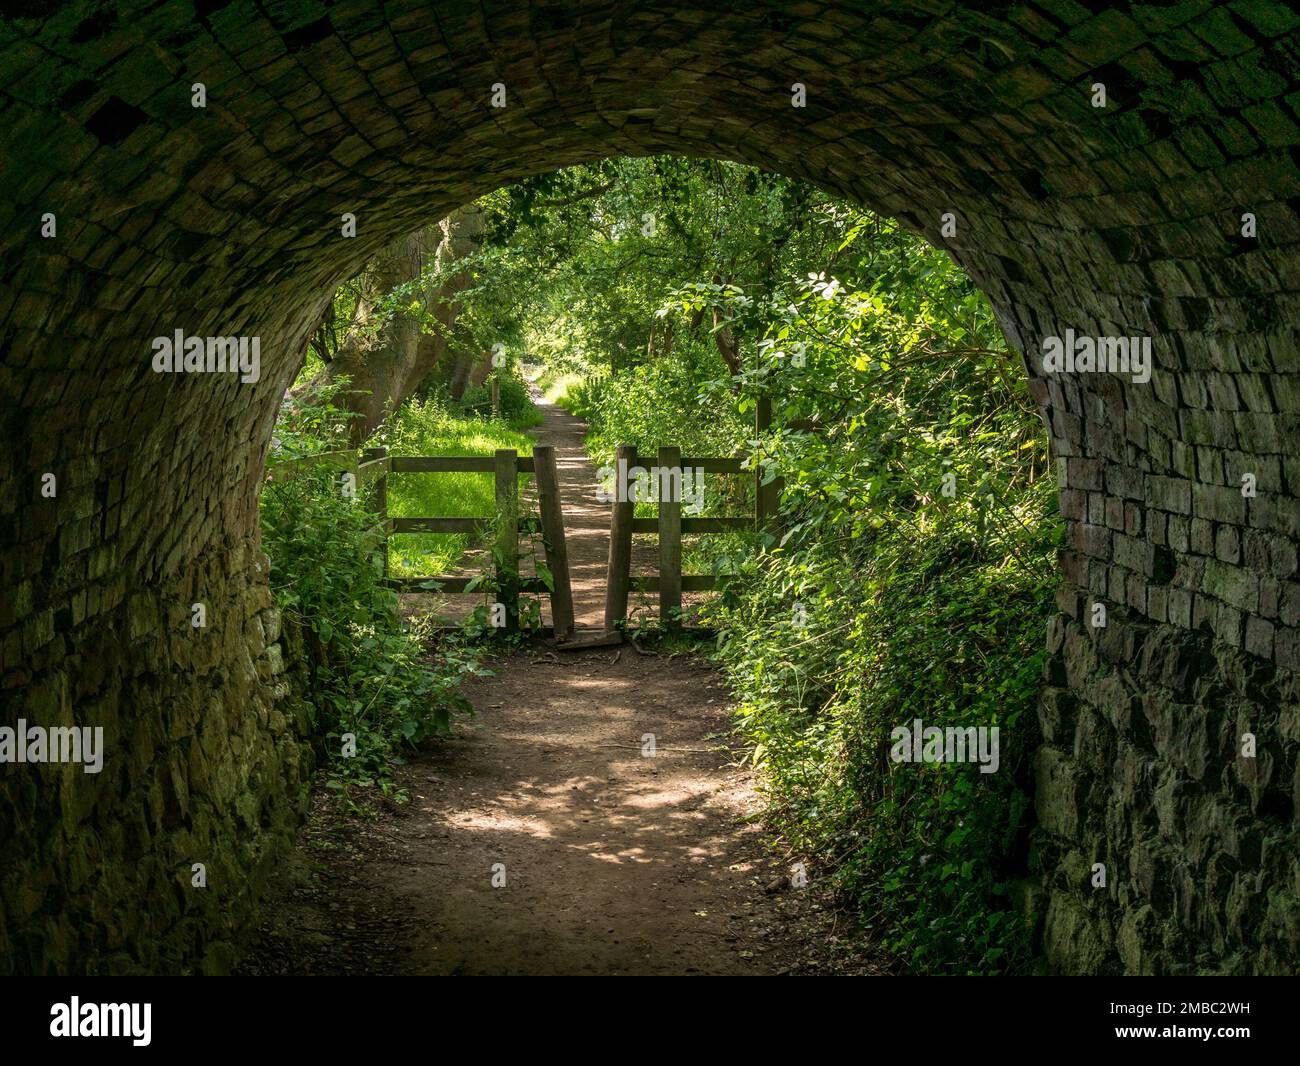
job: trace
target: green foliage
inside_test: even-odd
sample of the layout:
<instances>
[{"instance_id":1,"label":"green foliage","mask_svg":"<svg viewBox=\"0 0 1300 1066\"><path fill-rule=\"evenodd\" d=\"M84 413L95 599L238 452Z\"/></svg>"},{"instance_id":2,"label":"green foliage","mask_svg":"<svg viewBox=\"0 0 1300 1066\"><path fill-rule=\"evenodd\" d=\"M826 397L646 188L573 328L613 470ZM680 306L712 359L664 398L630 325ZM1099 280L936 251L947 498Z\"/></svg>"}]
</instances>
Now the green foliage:
<instances>
[{"instance_id":1,"label":"green foliage","mask_svg":"<svg viewBox=\"0 0 1300 1066\"><path fill-rule=\"evenodd\" d=\"M531 454L532 439L503 422L463 415L441 399L412 400L396 411L374 435L374 443L387 446L391 455L490 455L499 449L514 449L524 455ZM496 514L494 475L486 473L398 473L388 478L388 505L390 516L487 517ZM397 534L390 538L390 568L395 575L426 576L457 571L467 551L484 546L488 541L461 534Z\"/></svg>"},{"instance_id":2,"label":"green foliage","mask_svg":"<svg viewBox=\"0 0 1300 1066\"><path fill-rule=\"evenodd\" d=\"M376 516L361 503L342 496L336 474L318 473L266 485L262 499L263 542L272 560L271 583L278 607L308 634L315 739L328 767L328 784L341 790L348 784L391 786L391 764L422 741L448 732L453 712L471 710L457 689L464 675L478 672L475 656L461 646L447 642L432 656L424 635L397 617L397 594L381 585L381 576L366 547ZM344 734L355 736L355 756L344 757Z\"/></svg>"},{"instance_id":3,"label":"green foliage","mask_svg":"<svg viewBox=\"0 0 1300 1066\"><path fill-rule=\"evenodd\" d=\"M516 344L553 371L586 377L638 372L648 361L678 357L716 374L719 363L709 320L676 325L671 337L662 331L651 337L655 312L674 288L708 275L766 295L782 278L824 262L825 253L842 239L848 219L829 199L790 179L725 162L656 157L608 160L539 177L499 190L478 202L489 220L485 244L476 261L478 281L466 298L475 306L476 321L493 323L483 331L488 346L499 339L512 349Z\"/></svg>"},{"instance_id":4,"label":"green foliage","mask_svg":"<svg viewBox=\"0 0 1300 1066\"><path fill-rule=\"evenodd\" d=\"M535 381L546 402L558 405L572 411L579 402L576 393L584 388L584 379L580 374L569 372L558 372L547 366Z\"/></svg>"},{"instance_id":5,"label":"green foliage","mask_svg":"<svg viewBox=\"0 0 1300 1066\"><path fill-rule=\"evenodd\" d=\"M338 471L323 471L270 481L263 489L261 503L263 545L271 559L271 585L278 608L303 634L306 646L308 697L313 710L313 739L327 773L326 784L346 795L356 786L392 790L392 766L423 741L448 732L453 714L471 709L458 690L464 676L480 672L476 654L461 642L444 640L435 649L428 633L397 616L397 594L384 586L374 553L373 527L378 519L366 502L343 496ZM347 413L335 408L327 394L310 403L285 397L275 427L276 458L281 460L336 450L346 444ZM354 737L356 754L344 756L344 734Z\"/></svg>"},{"instance_id":6,"label":"green foliage","mask_svg":"<svg viewBox=\"0 0 1300 1066\"><path fill-rule=\"evenodd\" d=\"M724 393L702 390L701 382L726 373L719 360L704 374L678 361L664 360L645 365L633 373L589 382L584 390L570 390L589 425L587 440L589 454L598 464L611 461L619 444L636 444L640 455L654 455L660 446L679 445L685 454L731 455L741 449L750 435L735 413L735 402Z\"/></svg>"},{"instance_id":7,"label":"green foliage","mask_svg":"<svg viewBox=\"0 0 1300 1066\"><path fill-rule=\"evenodd\" d=\"M1016 913L1012 884L1023 857L1025 818L1029 803L1029 757L1040 740L1033 708L1042 660L1042 621L1051 603L1048 582L1019 568L1014 559L980 549L973 514L933 530L903 518L870 538L825 537L754 560L711 618L724 630L718 654L740 699L739 723L765 773L775 821L794 853L811 857L812 868L827 871L885 944L908 968L923 972L999 972L1024 963L1028 930ZM889 760L891 731L919 719L927 726L980 726L1000 729L999 772L982 775L975 764L895 764Z\"/></svg>"},{"instance_id":8,"label":"green foliage","mask_svg":"<svg viewBox=\"0 0 1300 1066\"><path fill-rule=\"evenodd\" d=\"M946 256L895 226L781 178L710 162L659 159L602 164L506 189L488 201L503 239L525 248L546 282L529 286L530 352L547 363L541 386L589 423L589 451L601 463L623 442L644 454L671 443L697 455L749 451L765 480L784 479L780 525L761 556L742 534L685 546L691 570L738 573L704 615L721 631L718 655L740 704L738 722L768 783L771 818L789 850L834 879L845 901L909 970L939 973L1016 971L1028 956L1027 928L1016 902L1016 877L1023 874L1030 788L1028 757L1039 742L1034 709L1057 526L1043 430L986 300ZM927 725L999 728L1001 769L981 775L978 765L893 763L890 732L917 719ZM711 513L736 513L753 505L743 485L710 502ZM773 398L772 429L758 438L753 421L759 396ZM653 237L639 227L648 211L656 217ZM796 629L796 605L808 615Z\"/></svg>"},{"instance_id":9,"label":"green foliage","mask_svg":"<svg viewBox=\"0 0 1300 1066\"><path fill-rule=\"evenodd\" d=\"M333 384L320 387L312 397L302 396L295 398L286 392L278 413L272 441L273 458L284 459L307 456L321 452L344 449L349 445L348 420L356 416L337 407L333 402L334 397L347 390L350 381L345 377L339 377Z\"/></svg>"},{"instance_id":10,"label":"green foliage","mask_svg":"<svg viewBox=\"0 0 1300 1066\"><path fill-rule=\"evenodd\" d=\"M555 382L546 392L547 399L563 407L579 417L590 421L600 417L600 401L604 393L601 388L602 378L584 378L574 374L566 374Z\"/></svg>"},{"instance_id":11,"label":"green foliage","mask_svg":"<svg viewBox=\"0 0 1300 1066\"><path fill-rule=\"evenodd\" d=\"M923 972L1004 972L1026 963L1029 931L1015 903L1015 877L1022 874L1030 790L1029 756L1040 741L1034 707L1042 656L1042 621L1050 609L1056 523L1042 427L1009 368L1010 358L983 299L942 255L878 221L857 231L870 245L845 265L848 282L814 273L768 310L770 330L738 381L743 392L780 396L777 424L759 443L764 466L784 479L779 541L746 566L712 616L724 634L718 653L742 702L739 721L770 784L774 817L792 848L826 870L887 947L910 969ZM1002 756L998 773L981 774L977 765L892 763L890 733L920 719L925 726L998 727ZM760 312L741 293L694 290L678 294L688 308L700 301L732 301L738 318Z\"/></svg>"}]
</instances>

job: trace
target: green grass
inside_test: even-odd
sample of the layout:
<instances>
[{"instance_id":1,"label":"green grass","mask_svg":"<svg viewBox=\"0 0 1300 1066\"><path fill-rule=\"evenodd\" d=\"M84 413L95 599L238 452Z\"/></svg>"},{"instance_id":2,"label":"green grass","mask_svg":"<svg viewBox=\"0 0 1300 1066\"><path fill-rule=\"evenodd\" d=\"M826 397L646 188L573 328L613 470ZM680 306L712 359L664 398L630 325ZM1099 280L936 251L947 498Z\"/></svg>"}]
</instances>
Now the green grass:
<instances>
[{"instance_id":1,"label":"green grass","mask_svg":"<svg viewBox=\"0 0 1300 1066\"><path fill-rule=\"evenodd\" d=\"M511 448L530 456L534 440L515 428L502 422L454 414L435 402L411 401L392 417L383 433L390 455L411 456L491 455L498 449ZM493 517L495 510L495 485L492 473L407 473L388 476L388 509L392 517ZM390 538L390 571L396 576L431 576L456 572L467 549L482 546L481 539L459 534L397 534ZM521 493L529 476L520 475Z\"/></svg>"},{"instance_id":2,"label":"green grass","mask_svg":"<svg viewBox=\"0 0 1300 1066\"><path fill-rule=\"evenodd\" d=\"M544 376L538 383L543 390L543 395L548 402L564 407L571 391L584 382L582 376L574 373L567 373L548 379Z\"/></svg>"}]
</instances>

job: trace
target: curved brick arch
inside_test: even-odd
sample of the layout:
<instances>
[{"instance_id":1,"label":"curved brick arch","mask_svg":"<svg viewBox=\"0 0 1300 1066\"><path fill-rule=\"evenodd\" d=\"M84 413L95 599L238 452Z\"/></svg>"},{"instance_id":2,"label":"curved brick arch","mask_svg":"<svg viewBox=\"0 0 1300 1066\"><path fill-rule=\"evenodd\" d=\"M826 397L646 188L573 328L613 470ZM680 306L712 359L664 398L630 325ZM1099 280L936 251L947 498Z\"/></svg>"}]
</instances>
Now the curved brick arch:
<instances>
[{"instance_id":1,"label":"curved brick arch","mask_svg":"<svg viewBox=\"0 0 1300 1066\"><path fill-rule=\"evenodd\" d=\"M256 529L256 492L271 422L307 329L330 289L389 239L507 180L607 155L661 152L714 155L778 169L896 217L949 248L991 297L1010 342L1024 350L1059 462L1069 534L1042 716L1049 741L1038 757L1039 862L1048 894L1045 952L1063 971L1292 970L1300 946L1296 845L1300 588L1294 580L1300 512L1297 205L1296 16L1278 3L1087 8L1067 0L1020 4L789 4L485 3L319 3L198 2L112 12L73 2L45 18L0 22L0 219L0 385L7 464L0 468L0 680L8 719L106 727L106 772L6 775L0 824L7 854L25 856L0 874L0 954L19 970L166 968L184 956L221 969L223 932L239 917L297 811L307 757L292 725ZM1041 340L1069 328L1086 335L1152 336L1157 370L1146 386L1115 375L1042 375ZM262 380L152 374L150 340L180 328L192 335L260 335ZM193 600L212 604L201 641L187 625ZM1105 631L1087 629L1088 606L1099 598L1111 611ZM1233 758L1243 731L1259 736L1256 761ZM187 888L195 861L210 865L207 893ZM1109 888L1088 886L1094 862L1108 864ZM341 213L357 214L358 237L340 238ZM487 106L494 82L506 85L507 108ZM191 83L205 83L208 108L191 107ZM790 107L792 83L807 85L807 108ZM59 476L56 500L40 496L45 472ZM1257 475L1258 497L1241 496L1241 473ZM941 240L940 215L951 211L958 235ZM57 237L40 237L42 213L55 213ZM1242 213L1256 216L1258 237L1240 237ZM1091 106L1092 83L1107 85L1107 108Z\"/></svg>"}]
</instances>

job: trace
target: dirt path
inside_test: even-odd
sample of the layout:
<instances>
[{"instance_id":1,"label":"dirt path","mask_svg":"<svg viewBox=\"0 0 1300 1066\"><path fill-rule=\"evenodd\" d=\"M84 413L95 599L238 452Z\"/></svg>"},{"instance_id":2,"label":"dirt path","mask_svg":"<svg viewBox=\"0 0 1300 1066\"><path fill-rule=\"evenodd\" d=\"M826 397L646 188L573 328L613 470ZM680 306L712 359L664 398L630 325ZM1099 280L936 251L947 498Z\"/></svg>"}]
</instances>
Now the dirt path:
<instances>
[{"instance_id":1,"label":"dirt path","mask_svg":"<svg viewBox=\"0 0 1300 1066\"><path fill-rule=\"evenodd\" d=\"M410 945L412 970L423 973L742 973L768 970L757 914L771 909L757 883L764 868L758 829L736 824L757 807L746 775L728 767L732 757L716 735L726 727L725 694L709 668L680 657L671 664L625 652L589 652L534 664L523 654L501 663L497 676L477 682L468 693L480 714L477 721L427 762L411 768L413 803L396 848L374 871L420 916ZM642 755L647 733L654 736L656 755ZM504 873L504 887L492 887L493 867Z\"/></svg>"},{"instance_id":2,"label":"dirt path","mask_svg":"<svg viewBox=\"0 0 1300 1066\"><path fill-rule=\"evenodd\" d=\"M820 891L791 887L789 868L766 852L756 815L761 806L751 773L739 767L731 745L728 696L714 669L701 658L642 656L629 647L556 654L537 647L489 664L497 672L466 687L477 714L434 751L401 769L399 780L411 797L407 806L389 806L380 822L331 827L322 802L305 846L316 870L309 888L298 888L263 931L263 945L250 968L255 972L375 972L429 974L770 974L800 972L871 972L872 966L840 957L833 916ZM579 625L598 625L603 603L608 507L594 501L595 474L582 449L582 423L548 404L537 438L556 447Z\"/></svg>"},{"instance_id":3,"label":"dirt path","mask_svg":"<svg viewBox=\"0 0 1300 1066\"><path fill-rule=\"evenodd\" d=\"M609 536L610 504L599 502L596 496L597 483L595 467L586 454L584 443L586 427L582 420L535 393L534 401L544 418L544 422L530 433L540 443L554 446L565 524L565 537L575 609L575 623L578 628L593 628L602 626ZM651 561L645 558L634 558L634 572L645 568Z\"/></svg>"}]
</instances>

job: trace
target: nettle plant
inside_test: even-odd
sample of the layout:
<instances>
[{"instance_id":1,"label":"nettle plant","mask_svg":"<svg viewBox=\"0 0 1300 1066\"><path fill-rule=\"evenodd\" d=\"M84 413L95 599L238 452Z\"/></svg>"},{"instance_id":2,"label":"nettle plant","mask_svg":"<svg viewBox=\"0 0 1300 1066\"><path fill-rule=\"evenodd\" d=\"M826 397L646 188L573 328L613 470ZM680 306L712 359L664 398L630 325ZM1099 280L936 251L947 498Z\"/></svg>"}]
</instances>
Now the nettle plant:
<instances>
[{"instance_id":1,"label":"nettle plant","mask_svg":"<svg viewBox=\"0 0 1300 1066\"><path fill-rule=\"evenodd\" d=\"M371 530L377 518L364 503L341 495L336 476L324 473L266 485L262 499L263 542L272 561L271 580L275 601L286 618L301 628L308 655L314 739L327 771L326 785L342 792L352 785L392 788L392 766L423 740L448 733L453 714L473 710L458 688L465 676L481 672L476 654L461 643L444 640L431 649L429 634L397 615L397 594L385 586L371 551Z\"/></svg>"},{"instance_id":2,"label":"nettle plant","mask_svg":"<svg viewBox=\"0 0 1300 1066\"><path fill-rule=\"evenodd\" d=\"M521 520L510 514L499 512L493 517L490 529L491 545L478 572L467 585L465 591L482 593L486 599L472 610L461 625L467 638L476 639L486 635L500 637L509 626L515 639L542 629L542 594L554 592L554 575L545 562L538 543L541 533L540 519L535 515L526 515ZM514 604L505 603L507 587L517 589L527 569L532 570L543 585L545 593L518 592ZM519 551L513 555L502 549L501 534L513 520L519 532Z\"/></svg>"},{"instance_id":3,"label":"nettle plant","mask_svg":"<svg viewBox=\"0 0 1300 1066\"><path fill-rule=\"evenodd\" d=\"M791 853L808 857L813 875L828 876L909 969L936 972L998 972L1018 969L1028 958L1029 925L1019 902L1016 872L1024 869L1030 788L1029 757L1039 742L1034 707L1043 655L1042 620L1050 610L1058 525L1043 429L985 300L941 253L875 219L870 240L839 277L814 273L761 307L737 291L691 291L683 299L727 301L729 319L769 323L740 377L743 394L773 398L774 428L756 443L765 466L785 479L779 519L762 558L732 560L741 575L712 611L722 635L719 656L740 699L739 722L772 789L774 819ZM918 720L937 726L1000 728L1003 750L998 772L983 774L973 764L895 763L889 759L891 730Z\"/></svg>"},{"instance_id":4,"label":"nettle plant","mask_svg":"<svg viewBox=\"0 0 1300 1066\"><path fill-rule=\"evenodd\" d=\"M272 456L285 459L305 456L349 447L348 421L359 416L334 405L334 398L348 390L350 383L346 377L341 376L332 382L296 396L286 392L279 410L272 439Z\"/></svg>"}]
</instances>

